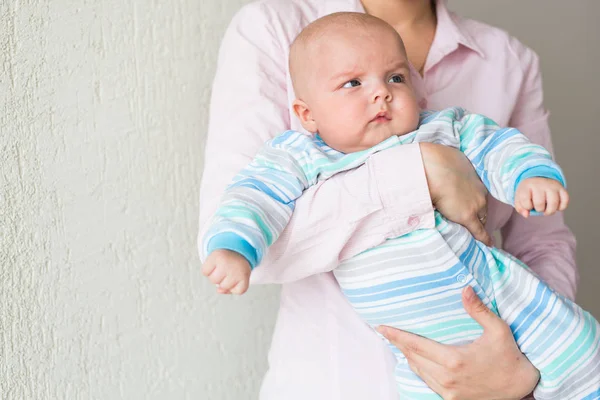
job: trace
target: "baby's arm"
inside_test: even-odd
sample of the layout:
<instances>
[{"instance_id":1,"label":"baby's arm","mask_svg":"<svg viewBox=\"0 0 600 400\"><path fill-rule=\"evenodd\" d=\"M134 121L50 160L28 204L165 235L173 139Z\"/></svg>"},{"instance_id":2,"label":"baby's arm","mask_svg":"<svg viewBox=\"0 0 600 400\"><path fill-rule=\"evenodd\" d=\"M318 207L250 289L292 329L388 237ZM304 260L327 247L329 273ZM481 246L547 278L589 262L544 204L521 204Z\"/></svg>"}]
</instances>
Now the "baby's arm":
<instances>
[{"instance_id":1,"label":"baby's arm","mask_svg":"<svg viewBox=\"0 0 600 400\"><path fill-rule=\"evenodd\" d=\"M202 240L201 258L204 262L203 273L214 283L219 285L219 291L241 294L247 289L250 270L259 265L267 248L278 238L291 218L295 203L303 191L320 181L328 178L337 173L362 165L371 154L392 146L398 142L396 137L370 149L352 154L344 154L336 151L314 136L292 131L288 131L269 141L248 166L241 171L226 190Z\"/></svg>"},{"instance_id":2,"label":"baby's arm","mask_svg":"<svg viewBox=\"0 0 600 400\"><path fill-rule=\"evenodd\" d=\"M310 140L299 133L288 131L266 143L248 166L235 176L232 183L227 188L203 236L200 257L203 262L202 273L217 285L219 293L228 293L243 294L247 289L251 269L260 263L267 247L276 240L291 218L295 201L310 184L306 176L304 166L299 161L310 147ZM304 146L297 145L304 142Z\"/></svg>"},{"instance_id":3,"label":"baby's arm","mask_svg":"<svg viewBox=\"0 0 600 400\"><path fill-rule=\"evenodd\" d=\"M475 169L492 196L505 203L512 205L523 215L529 215L529 211L534 209L547 215L566 208L569 196L564 188L565 180L561 169L552 159L551 155L544 147L531 143L528 138L515 128L501 128L492 120L484 116L476 114L467 114L461 109L451 109L455 114L453 127L460 140L460 148L472 163ZM519 195L519 203L517 204L517 191Z\"/></svg>"}]
</instances>

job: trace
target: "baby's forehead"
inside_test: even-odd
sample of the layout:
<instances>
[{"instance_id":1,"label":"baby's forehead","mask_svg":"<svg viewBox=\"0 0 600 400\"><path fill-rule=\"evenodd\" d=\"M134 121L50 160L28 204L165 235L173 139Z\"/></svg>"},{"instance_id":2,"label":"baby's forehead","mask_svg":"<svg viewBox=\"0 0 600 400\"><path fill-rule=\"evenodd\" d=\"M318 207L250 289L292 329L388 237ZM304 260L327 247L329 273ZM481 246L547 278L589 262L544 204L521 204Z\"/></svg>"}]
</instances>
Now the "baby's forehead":
<instances>
[{"instance_id":1,"label":"baby's forehead","mask_svg":"<svg viewBox=\"0 0 600 400\"><path fill-rule=\"evenodd\" d=\"M368 63L376 59L385 63L390 62L397 62L398 59L406 59L406 56L403 44L395 32L391 33L384 30L377 32L370 30L365 32L346 30L338 30L326 35L322 35L312 43L310 43L305 55L308 61L320 60L335 64L341 63L346 64L355 64Z\"/></svg>"},{"instance_id":2,"label":"baby's forehead","mask_svg":"<svg viewBox=\"0 0 600 400\"><path fill-rule=\"evenodd\" d=\"M329 26L311 37L303 43L301 50L304 56L310 59L323 58L329 56L340 57L340 56L353 58L361 56L372 51L377 47L385 46L391 52L396 53L397 50L403 53L403 45L401 40L395 31L391 32L378 26L370 27L354 27L342 26L338 28L334 26Z\"/></svg>"}]
</instances>

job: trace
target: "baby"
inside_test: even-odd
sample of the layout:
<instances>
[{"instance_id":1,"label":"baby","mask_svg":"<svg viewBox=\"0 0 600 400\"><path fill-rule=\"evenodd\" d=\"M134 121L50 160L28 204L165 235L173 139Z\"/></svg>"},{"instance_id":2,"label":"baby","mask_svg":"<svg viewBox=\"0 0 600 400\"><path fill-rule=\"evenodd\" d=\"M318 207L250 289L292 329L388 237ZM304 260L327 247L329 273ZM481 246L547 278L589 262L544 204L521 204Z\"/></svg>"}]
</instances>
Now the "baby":
<instances>
[{"instance_id":1,"label":"baby","mask_svg":"<svg viewBox=\"0 0 600 400\"><path fill-rule=\"evenodd\" d=\"M361 166L373 154L398 145L421 142L435 142L460 149L470 160L482 181L494 197L513 206L525 217L534 212L550 215L566 208L568 201L562 172L544 148L533 144L516 129L502 129L486 117L455 108L421 113L411 84L407 57L401 38L391 26L370 15L353 13L336 13L307 25L290 48L290 71L297 99L293 103L293 111L310 134L288 131L269 141L250 164L236 176L226 191L218 209L205 232L202 249L203 273L224 293L242 294L247 290L251 270L259 265L265 251L284 229L292 214L295 202L307 188L337 173ZM435 211L435 226L390 239L341 263L333 272L343 292L357 312L370 326L389 325L448 344L466 344L478 338L484 330L462 309L461 290L469 284L488 307L508 323L521 350L541 373L541 379L533 395L538 399L600 399L600 326L591 315L569 300L554 292L526 266L507 253L479 242L462 226L447 220ZM397 359L395 375L401 398L424 399L440 398L411 371L405 358L397 348L390 346Z\"/></svg>"}]
</instances>

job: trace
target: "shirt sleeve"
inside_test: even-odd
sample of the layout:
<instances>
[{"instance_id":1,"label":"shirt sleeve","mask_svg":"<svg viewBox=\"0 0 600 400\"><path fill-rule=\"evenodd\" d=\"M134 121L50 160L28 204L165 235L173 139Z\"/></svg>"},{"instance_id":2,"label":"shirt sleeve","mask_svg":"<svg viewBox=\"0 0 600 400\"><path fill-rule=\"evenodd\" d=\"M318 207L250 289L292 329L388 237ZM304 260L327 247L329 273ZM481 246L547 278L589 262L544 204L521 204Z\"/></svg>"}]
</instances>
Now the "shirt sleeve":
<instances>
[{"instance_id":1,"label":"shirt sleeve","mask_svg":"<svg viewBox=\"0 0 600 400\"><path fill-rule=\"evenodd\" d=\"M510 218L501 230L504 249L524 262L555 290L574 301L579 277L575 257L576 239L564 221L563 213L559 212L551 216L524 218L514 211ZM548 120L549 115L543 105L542 81L538 57L535 53L513 38L510 44L523 71L523 78L520 95L509 123L522 132L534 143L541 145L552 153L552 145Z\"/></svg>"},{"instance_id":2,"label":"shirt sleeve","mask_svg":"<svg viewBox=\"0 0 600 400\"><path fill-rule=\"evenodd\" d=\"M460 149L472 163L478 175L493 197L503 202L514 206L515 193L520 183L527 178L540 177L555 179L565 186L565 181L563 173L559 166L553 161L550 152L542 146L533 143L516 128L501 128L492 120L482 115L476 114L467 114L461 109L450 109L456 116L453 125L455 133L460 143Z\"/></svg>"},{"instance_id":3,"label":"shirt sleeve","mask_svg":"<svg viewBox=\"0 0 600 400\"><path fill-rule=\"evenodd\" d=\"M295 201L310 184L300 160L310 163L310 159L303 158L301 153L310 154L310 152L297 152L294 143L307 142L305 146L310 145L312 140L298 132L288 131L280 136L268 141L248 166L235 176L232 183L226 189L204 235L200 249L200 257L203 262L216 249L225 249L237 252L245 257L253 270L260 263L266 250L278 237L289 221L295 205Z\"/></svg>"},{"instance_id":4,"label":"shirt sleeve","mask_svg":"<svg viewBox=\"0 0 600 400\"><path fill-rule=\"evenodd\" d=\"M282 233L265 254L260 268L254 270L251 277L252 283L276 283L293 281L318 273L333 270L341 257L348 257L381 243L386 239L424 227L433 227L433 211L419 149L417 144L396 147L374 155L361 167L337 175L308 189L297 202L292 218ZM282 35L277 16L264 3L254 2L243 7L234 17L224 36L212 89L208 130L200 192L200 205L198 245L200 252L203 235L225 189L237 172L247 165L265 142L290 128L286 80L287 50L279 39ZM400 172L411 170L411 174Z\"/></svg>"}]
</instances>

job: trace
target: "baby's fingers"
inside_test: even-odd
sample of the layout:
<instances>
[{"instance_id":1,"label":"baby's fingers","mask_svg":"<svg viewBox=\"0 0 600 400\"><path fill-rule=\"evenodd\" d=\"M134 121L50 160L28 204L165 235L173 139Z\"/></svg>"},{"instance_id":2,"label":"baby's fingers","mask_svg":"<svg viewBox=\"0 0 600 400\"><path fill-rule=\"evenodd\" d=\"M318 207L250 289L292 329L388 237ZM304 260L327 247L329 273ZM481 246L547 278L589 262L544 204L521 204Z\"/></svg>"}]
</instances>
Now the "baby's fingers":
<instances>
[{"instance_id":1,"label":"baby's fingers","mask_svg":"<svg viewBox=\"0 0 600 400\"><path fill-rule=\"evenodd\" d=\"M532 192L532 199L535 210L540 213L545 211L546 207L546 192L543 190L539 190L533 189Z\"/></svg>"},{"instance_id":2,"label":"baby's fingers","mask_svg":"<svg viewBox=\"0 0 600 400\"><path fill-rule=\"evenodd\" d=\"M217 287L217 293L220 294L231 294L231 292L227 290L225 290L223 289L218 286Z\"/></svg>"},{"instance_id":3,"label":"baby's fingers","mask_svg":"<svg viewBox=\"0 0 600 400\"><path fill-rule=\"evenodd\" d=\"M210 274L209 273L208 278L211 282L212 283L216 285L220 285L225 278L226 276L226 272L225 272L223 267L219 268L214 268Z\"/></svg>"},{"instance_id":4,"label":"baby's fingers","mask_svg":"<svg viewBox=\"0 0 600 400\"><path fill-rule=\"evenodd\" d=\"M203 275L208 277L214 270L216 268L216 264L209 259L202 265L201 270L201 271Z\"/></svg>"},{"instance_id":5,"label":"baby's fingers","mask_svg":"<svg viewBox=\"0 0 600 400\"><path fill-rule=\"evenodd\" d=\"M533 207L532 199L531 190L527 189L525 190L521 190L517 192L517 197L515 200L515 208L517 212L521 215L526 218L529 216L530 211Z\"/></svg>"},{"instance_id":6,"label":"baby's fingers","mask_svg":"<svg viewBox=\"0 0 600 400\"><path fill-rule=\"evenodd\" d=\"M559 192L554 190L547 190L546 193L546 205L544 215L548 216L553 214L557 211L559 206L560 200Z\"/></svg>"},{"instance_id":7,"label":"baby's fingers","mask_svg":"<svg viewBox=\"0 0 600 400\"><path fill-rule=\"evenodd\" d=\"M218 288L218 293L223 294L235 294L240 295L246 292L248 288L249 284L249 278L235 278L228 276L221 282Z\"/></svg>"},{"instance_id":8,"label":"baby's fingers","mask_svg":"<svg viewBox=\"0 0 600 400\"><path fill-rule=\"evenodd\" d=\"M246 292L248 288L249 284L249 280L247 279L242 279L231 291L232 294L236 294L240 295Z\"/></svg>"},{"instance_id":9,"label":"baby's fingers","mask_svg":"<svg viewBox=\"0 0 600 400\"><path fill-rule=\"evenodd\" d=\"M530 210L526 208L519 204L516 204L515 208L517 212L525 218L528 218L530 213Z\"/></svg>"},{"instance_id":10,"label":"baby's fingers","mask_svg":"<svg viewBox=\"0 0 600 400\"><path fill-rule=\"evenodd\" d=\"M570 197L567 191L564 188L559 191L560 202L559 209L560 211L564 211L567 207L570 201Z\"/></svg>"},{"instance_id":11,"label":"baby's fingers","mask_svg":"<svg viewBox=\"0 0 600 400\"><path fill-rule=\"evenodd\" d=\"M219 284L218 288L223 291L229 292L232 289L238 284L240 280L230 274L230 275L225 276L225 277Z\"/></svg>"}]
</instances>

